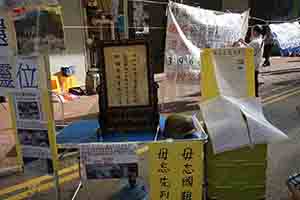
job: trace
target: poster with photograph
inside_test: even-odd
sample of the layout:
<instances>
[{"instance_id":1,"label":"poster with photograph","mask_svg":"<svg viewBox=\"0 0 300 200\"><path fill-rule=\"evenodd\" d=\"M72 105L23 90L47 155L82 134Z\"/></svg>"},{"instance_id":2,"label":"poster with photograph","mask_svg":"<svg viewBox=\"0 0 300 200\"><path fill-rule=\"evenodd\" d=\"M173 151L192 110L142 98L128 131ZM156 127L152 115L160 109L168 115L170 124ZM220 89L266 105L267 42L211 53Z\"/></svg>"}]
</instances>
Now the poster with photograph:
<instances>
[{"instance_id":1,"label":"poster with photograph","mask_svg":"<svg viewBox=\"0 0 300 200\"><path fill-rule=\"evenodd\" d=\"M126 177L135 169L135 172L138 173L138 164L137 166L138 158L136 152L139 144L133 143L117 143L113 144L85 144L80 146L80 154L82 169L81 173L84 179L120 179Z\"/></svg>"},{"instance_id":2,"label":"poster with photograph","mask_svg":"<svg viewBox=\"0 0 300 200\"><path fill-rule=\"evenodd\" d=\"M38 130L22 129L18 129L17 132L21 147L24 165L25 170L28 169L33 170L38 173L44 174L51 173L52 169L51 155L50 144L48 136L48 130Z\"/></svg>"},{"instance_id":3,"label":"poster with photograph","mask_svg":"<svg viewBox=\"0 0 300 200\"><path fill-rule=\"evenodd\" d=\"M50 159L51 157L50 149L49 145L48 132L47 130L36 130L22 129L18 129L18 133L21 146L22 144L23 157L35 158Z\"/></svg>"},{"instance_id":4,"label":"poster with photograph","mask_svg":"<svg viewBox=\"0 0 300 200\"><path fill-rule=\"evenodd\" d=\"M92 180L93 179L121 179L127 177L128 177L129 174L131 169L134 168L135 168L137 173L138 173L138 167L137 163L122 163L118 164L89 164L85 165L85 175L86 179Z\"/></svg>"},{"instance_id":5,"label":"poster with photograph","mask_svg":"<svg viewBox=\"0 0 300 200\"><path fill-rule=\"evenodd\" d=\"M15 22L14 20L16 30L18 51L19 55L37 55L42 52L45 52L51 54L59 54L63 52L65 48L65 44L63 26L61 8L57 6L58 7L52 7L33 10L23 13L15 17Z\"/></svg>"},{"instance_id":6,"label":"poster with photograph","mask_svg":"<svg viewBox=\"0 0 300 200\"><path fill-rule=\"evenodd\" d=\"M43 112L42 108L41 97L39 93L37 92L30 92L25 93L21 92L15 92L14 95L13 100L13 104L15 108L15 112L17 128L26 129L46 129L47 127L47 121L45 116L45 112Z\"/></svg>"}]
</instances>

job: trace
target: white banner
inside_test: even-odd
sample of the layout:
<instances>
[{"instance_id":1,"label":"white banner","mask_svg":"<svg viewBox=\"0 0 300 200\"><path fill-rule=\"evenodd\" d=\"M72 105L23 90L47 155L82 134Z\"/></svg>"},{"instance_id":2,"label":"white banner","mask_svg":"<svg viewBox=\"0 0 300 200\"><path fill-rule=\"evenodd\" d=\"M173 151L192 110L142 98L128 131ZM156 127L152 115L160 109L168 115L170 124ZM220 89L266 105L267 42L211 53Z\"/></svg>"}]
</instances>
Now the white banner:
<instances>
[{"instance_id":1,"label":"white banner","mask_svg":"<svg viewBox=\"0 0 300 200\"><path fill-rule=\"evenodd\" d=\"M235 13L227 13L193 7L181 4L170 2L168 9L168 20L166 41L165 64L166 72L173 79L172 75L177 75L176 80L194 79L198 79L200 70L200 50L203 48L219 48L230 47L236 41L241 38L245 38L248 28L249 10L241 14Z\"/></svg>"},{"instance_id":2,"label":"white banner","mask_svg":"<svg viewBox=\"0 0 300 200\"><path fill-rule=\"evenodd\" d=\"M292 54L293 53L298 53L299 55L300 49L300 24L297 22L293 23L289 23L271 24L270 27L272 32L275 40L279 46L282 55L284 56L288 56Z\"/></svg>"}]
</instances>

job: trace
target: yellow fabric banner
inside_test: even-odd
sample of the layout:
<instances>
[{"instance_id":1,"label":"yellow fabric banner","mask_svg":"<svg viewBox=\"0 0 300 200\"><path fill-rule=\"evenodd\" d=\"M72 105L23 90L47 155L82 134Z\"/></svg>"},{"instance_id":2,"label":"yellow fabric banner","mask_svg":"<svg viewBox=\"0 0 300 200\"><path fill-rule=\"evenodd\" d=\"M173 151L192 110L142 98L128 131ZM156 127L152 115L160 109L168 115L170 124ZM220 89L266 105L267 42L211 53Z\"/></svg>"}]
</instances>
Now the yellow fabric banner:
<instances>
[{"instance_id":1,"label":"yellow fabric banner","mask_svg":"<svg viewBox=\"0 0 300 200\"><path fill-rule=\"evenodd\" d=\"M181 142L176 142L168 143L170 142L153 143L149 144L149 167L150 199L153 200L202 200L203 165L203 143L200 141L183 141Z\"/></svg>"}]
</instances>

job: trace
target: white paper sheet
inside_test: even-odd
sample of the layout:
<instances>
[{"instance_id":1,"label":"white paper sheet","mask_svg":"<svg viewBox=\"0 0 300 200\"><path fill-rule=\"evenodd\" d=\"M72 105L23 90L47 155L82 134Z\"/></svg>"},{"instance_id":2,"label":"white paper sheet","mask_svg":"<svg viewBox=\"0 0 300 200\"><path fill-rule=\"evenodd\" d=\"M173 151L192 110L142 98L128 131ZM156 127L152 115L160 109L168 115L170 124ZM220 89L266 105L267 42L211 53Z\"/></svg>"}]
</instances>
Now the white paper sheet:
<instances>
[{"instance_id":1,"label":"white paper sheet","mask_svg":"<svg viewBox=\"0 0 300 200\"><path fill-rule=\"evenodd\" d=\"M200 104L204 120L208 129L209 135L212 142L214 151L216 154L247 146L250 144L250 141L246 124L244 120L241 112L239 108L234 105L230 102L220 97L216 98Z\"/></svg>"},{"instance_id":2,"label":"white paper sheet","mask_svg":"<svg viewBox=\"0 0 300 200\"><path fill-rule=\"evenodd\" d=\"M246 117L249 130L250 134L251 140L254 144L261 144L279 142L283 141L289 138L288 137L287 135L286 135L280 130L271 124L264 116L261 102L258 98L254 98L240 99L229 97L223 97L226 99L231 102L236 106L239 107L245 116Z\"/></svg>"}]
</instances>

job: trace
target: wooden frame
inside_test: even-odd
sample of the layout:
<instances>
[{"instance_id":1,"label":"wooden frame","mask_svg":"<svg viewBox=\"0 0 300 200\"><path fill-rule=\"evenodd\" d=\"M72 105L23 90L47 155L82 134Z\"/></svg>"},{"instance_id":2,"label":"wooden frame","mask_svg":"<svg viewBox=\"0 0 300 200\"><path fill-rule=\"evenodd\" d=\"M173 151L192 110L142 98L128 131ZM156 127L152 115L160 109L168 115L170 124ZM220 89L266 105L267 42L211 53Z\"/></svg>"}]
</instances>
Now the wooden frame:
<instances>
[{"instance_id":1,"label":"wooden frame","mask_svg":"<svg viewBox=\"0 0 300 200\"><path fill-rule=\"evenodd\" d=\"M149 62L149 48L148 43L143 40L133 41L126 40L122 41L113 41L98 43L97 48L99 50L100 60L100 75L99 104L100 110L99 121L101 125L101 128L104 133L115 132L146 131L151 131L155 132L159 123L158 98L157 95L158 86L154 81L154 74ZM120 68L112 62L117 59L120 59L114 62L120 63ZM131 55L134 55L134 60L129 60ZM117 78L117 86L113 75L118 74L114 77ZM145 65L141 72L142 63ZM116 67L116 73L112 72ZM130 77L134 79L133 84ZM122 54L122 58L118 57ZM130 95L131 92L135 95ZM113 57L115 54L117 57Z\"/></svg>"}]
</instances>

